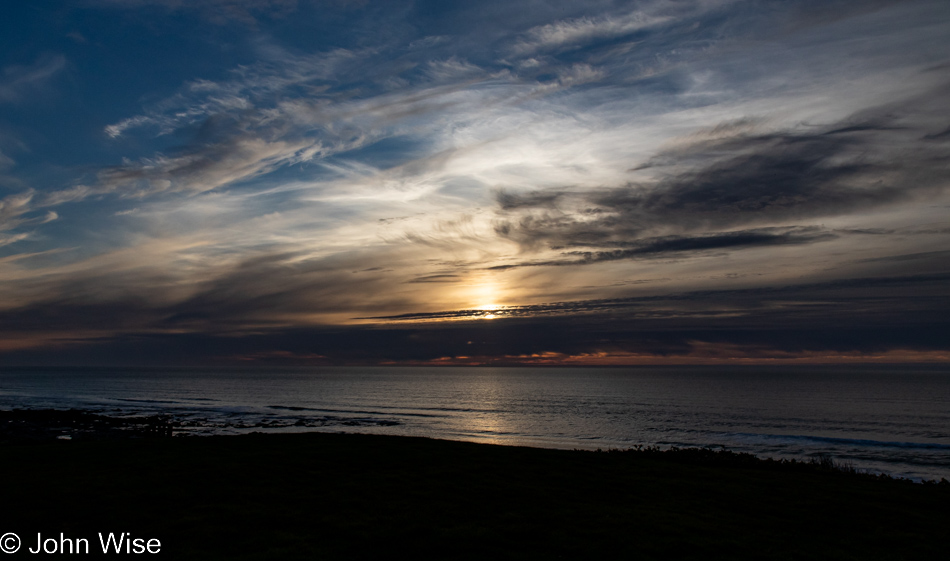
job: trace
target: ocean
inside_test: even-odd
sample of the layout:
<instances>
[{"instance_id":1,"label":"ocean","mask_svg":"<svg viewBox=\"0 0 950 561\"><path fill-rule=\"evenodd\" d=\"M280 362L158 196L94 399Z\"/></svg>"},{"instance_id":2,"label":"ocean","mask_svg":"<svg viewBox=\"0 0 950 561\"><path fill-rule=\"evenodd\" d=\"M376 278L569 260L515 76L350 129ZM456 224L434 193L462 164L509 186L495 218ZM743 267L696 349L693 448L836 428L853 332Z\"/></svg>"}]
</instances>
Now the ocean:
<instances>
[{"instance_id":1,"label":"ocean","mask_svg":"<svg viewBox=\"0 0 950 561\"><path fill-rule=\"evenodd\" d=\"M805 459L828 457L861 470L919 480L950 479L950 368L925 366L745 367L512 368L319 367L242 370L208 369L10 369L0 372L0 409L82 409L111 415L132 416L162 414L175 419L178 433L207 434L302 431L351 432L417 436L498 444L571 449L623 449L639 445L721 447L762 457Z\"/></svg>"}]
</instances>

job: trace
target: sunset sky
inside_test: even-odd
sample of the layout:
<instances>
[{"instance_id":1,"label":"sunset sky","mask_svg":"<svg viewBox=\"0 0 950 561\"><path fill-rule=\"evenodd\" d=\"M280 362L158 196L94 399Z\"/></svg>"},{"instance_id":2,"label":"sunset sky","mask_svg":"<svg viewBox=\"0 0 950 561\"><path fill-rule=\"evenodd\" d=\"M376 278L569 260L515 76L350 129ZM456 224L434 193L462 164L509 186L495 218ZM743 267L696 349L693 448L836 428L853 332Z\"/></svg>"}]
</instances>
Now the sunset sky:
<instances>
[{"instance_id":1,"label":"sunset sky","mask_svg":"<svg viewBox=\"0 0 950 561\"><path fill-rule=\"evenodd\" d=\"M940 1L699 0L617 1L74 0L7 3L0 27L0 365L549 364L648 364L906 361L950 362L950 2Z\"/></svg>"}]
</instances>

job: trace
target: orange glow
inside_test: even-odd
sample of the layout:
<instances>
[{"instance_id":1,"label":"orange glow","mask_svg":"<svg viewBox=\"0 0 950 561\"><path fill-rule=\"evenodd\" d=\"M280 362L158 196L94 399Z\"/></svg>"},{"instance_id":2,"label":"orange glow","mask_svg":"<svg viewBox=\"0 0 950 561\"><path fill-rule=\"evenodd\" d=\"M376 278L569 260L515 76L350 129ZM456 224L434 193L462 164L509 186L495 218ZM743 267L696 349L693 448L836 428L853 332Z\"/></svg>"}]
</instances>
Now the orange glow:
<instances>
[{"instance_id":1,"label":"orange glow","mask_svg":"<svg viewBox=\"0 0 950 561\"><path fill-rule=\"evenodd\" d=\"M428 361L397 362L393 361L384 364L418 365L483 366L590 366L737 365L857 364L922 363L950 363L950 352L944 351L891 350L886 352L869 354L857 352L809 351L795 353L757 349L742 349L737 346L727 345L718 346L721 352L711 353L706 343L695 343L692 351L688 354L663 356L654 354L618 352L613 353L603 352L572 355L554 352L537 353L528 355L442 357Z\"/></svg>"}]
</instances>

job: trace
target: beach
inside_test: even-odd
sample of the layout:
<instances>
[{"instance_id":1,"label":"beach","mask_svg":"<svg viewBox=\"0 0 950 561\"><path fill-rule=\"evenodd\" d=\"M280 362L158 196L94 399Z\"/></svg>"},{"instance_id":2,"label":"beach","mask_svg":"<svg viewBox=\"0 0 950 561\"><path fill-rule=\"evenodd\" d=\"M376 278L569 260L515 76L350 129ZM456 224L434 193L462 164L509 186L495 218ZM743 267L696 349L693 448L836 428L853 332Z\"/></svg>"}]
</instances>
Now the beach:
<instances>
[{"instance_id":1,"label":"beach","mask_svg":"<svg viewBox=\"0 0 950 561\"><path fill-rule=\"evenodd\" d=\"M863 475L814 463L763 461L750 455L708 450L570 451L379 435L316 433L170 437L132 431L123 438L7 440L0 448L5 487L2 532L16 532L25 548L37 548L38 539L69 545L86 538L94 555L100 555L99 534L125 533L129 539L160 540L159 557L176 559L362 559L401 556L447 559L595 559L618 555L640 559L936 559L945 554L950 513L950 485Z\"/></svg>"}]
</instances>

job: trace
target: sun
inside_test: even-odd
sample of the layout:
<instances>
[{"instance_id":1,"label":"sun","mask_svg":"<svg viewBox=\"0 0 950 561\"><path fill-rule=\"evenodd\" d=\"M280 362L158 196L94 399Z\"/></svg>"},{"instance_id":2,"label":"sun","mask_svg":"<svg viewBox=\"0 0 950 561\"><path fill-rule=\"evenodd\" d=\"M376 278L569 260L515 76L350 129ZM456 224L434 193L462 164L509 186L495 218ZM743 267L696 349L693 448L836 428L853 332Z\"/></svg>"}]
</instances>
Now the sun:
<instances>
[{"instance_id":1,"label":"sun","mask_svg":"<svg viewBox=\"0 0 950 561\"><path fill-rule=\"evenodd\" d=\"M493 313L490 313L505 307L497 304L484 304L476 307L475 309L484 311L489 313L480 316L481 319L494 319L499 316Z\"/></svg>"},{"instance_id":2,"label":"sun","mask_svg":"<svg viewBox=\"0 0 950 561\"><path fill-rule=\"evenodd\" d=\"M507 314L500 311L509 307L505 302L507 294L504 285L492 278L486 278L483 274L480 278L474 279L463 288L459 295L464 303L461 308L470 311L469 317L473 319L493 319L503 317Z\"/></svg>"}]
</instances>

